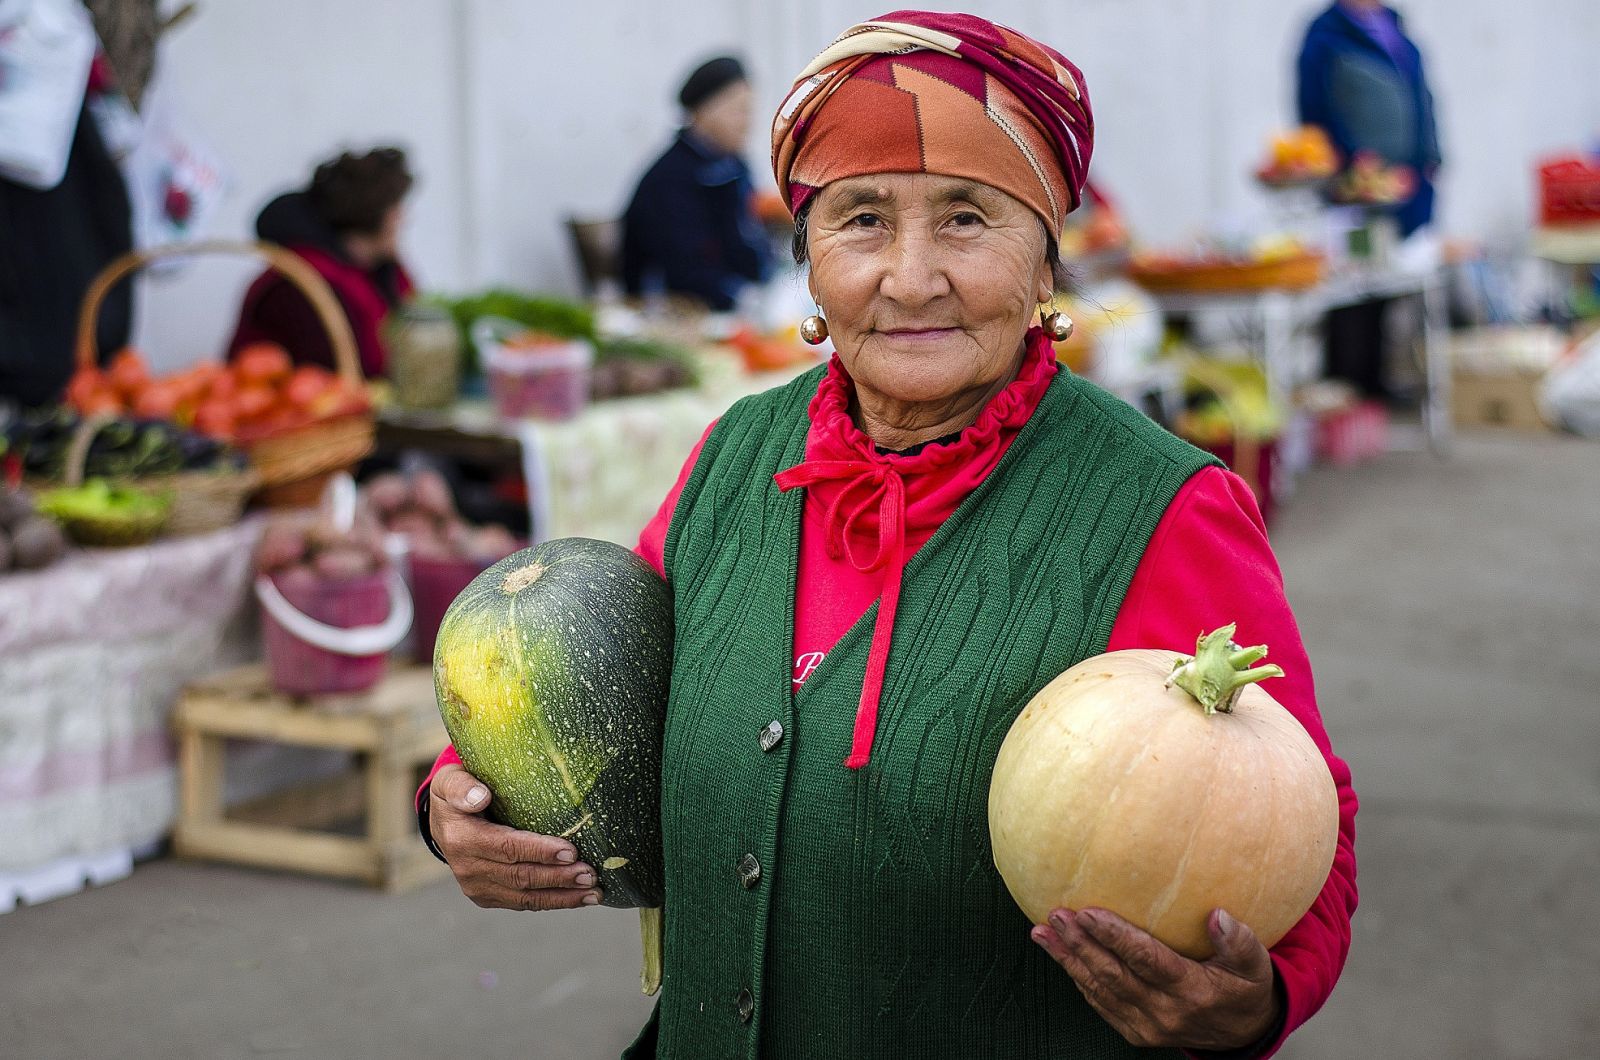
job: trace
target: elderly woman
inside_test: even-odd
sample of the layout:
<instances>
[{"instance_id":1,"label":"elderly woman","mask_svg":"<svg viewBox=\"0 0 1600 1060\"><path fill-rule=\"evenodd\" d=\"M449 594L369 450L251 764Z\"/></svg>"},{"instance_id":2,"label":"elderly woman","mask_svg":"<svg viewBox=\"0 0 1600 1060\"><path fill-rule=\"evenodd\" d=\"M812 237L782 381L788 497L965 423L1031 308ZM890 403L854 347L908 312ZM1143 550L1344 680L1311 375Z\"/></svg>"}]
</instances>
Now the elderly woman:
<instances>
[{"instance_id":1,"label":"elderly woman","mask_svg":"<svg viewBox=\"0 0 1600 1060\"><path fill-rule=\"evenodd\" d=\"M1042 44L973 16L899 12L849 30L801 74L774 125L774 169L797 214L797 249L838 354L826 367L737 405L708 432L638 548L666 576L675 597L677 638L665 743L663 818L666 862L665 977L659 1009L628 1057L1122 1057L1178 1048L1265 1057L1326 1000L1345 958L1354 903L1353 795L1316 712L1307 662L1254 501L1240 479L1053 361L1051 335L1031 321L1053 292L1056 236L1080 197L1094 139L1089 101L1080 71ZM1063 669L1109 647L1191 648L1197 632L1235 620L1251 642L1268 642L1290 675L1273 690L1321 746L1341 792L1341 835L1332 874L1308 916L1270 951L1223 909L1211 915L1215 958L1192 962L1103 909L1056 910L1047 926L1030 926L994 871L985 805L997 749L1021 705ZM565 840L510 831L479 819L489 793L446 754L422 801L425 828L477 904L530 910L592 904L594 877Z\"/></svg>"}]
</instances>

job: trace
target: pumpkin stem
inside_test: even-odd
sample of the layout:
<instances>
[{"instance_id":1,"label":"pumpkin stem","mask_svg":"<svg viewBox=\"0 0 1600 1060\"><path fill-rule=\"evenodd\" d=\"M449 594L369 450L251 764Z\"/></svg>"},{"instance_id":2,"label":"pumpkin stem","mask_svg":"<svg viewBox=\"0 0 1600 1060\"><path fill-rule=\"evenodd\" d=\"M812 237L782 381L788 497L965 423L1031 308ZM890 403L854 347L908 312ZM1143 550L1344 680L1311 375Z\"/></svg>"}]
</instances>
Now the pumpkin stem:
<instances>
[{"instance_id":1,"label":"pumpkin stem","mask_svg":"<svg viewBox=\"0 0 1600 1060\"><path fill-rule=\"evenodd\" d=\"M1166 683L1168 687L1178 686L1199 702L1207 715L1231 712L1244 686L1283 675L1284 671L1277 665L1253 667L1269 653L1266 646L1241 647L1232 641L1237 625L1231 624L1200 637L1194 657L1177 662Z\"/></svg>"},{"instance_id":2,"label":"pumpkin stem","mask_svg":"<svg viewBox=\"0 0 1600 1060\"><path fill-rule=\"evenodd\" d=\"M641 986L643 994L654 996L658 991L662 981L662 908L640 908L643 961L641 971Z\"/></svg>"}]
</instances>

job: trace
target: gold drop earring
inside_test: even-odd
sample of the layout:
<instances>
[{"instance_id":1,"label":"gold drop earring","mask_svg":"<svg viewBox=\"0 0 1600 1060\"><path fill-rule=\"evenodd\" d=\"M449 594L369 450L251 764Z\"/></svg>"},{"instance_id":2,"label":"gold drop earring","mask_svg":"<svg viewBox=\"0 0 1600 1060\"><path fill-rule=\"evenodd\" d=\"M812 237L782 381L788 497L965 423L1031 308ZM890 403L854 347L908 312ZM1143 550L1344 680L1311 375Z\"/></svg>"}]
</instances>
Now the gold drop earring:
<instances>
[{"instance_id":1,"label":"gold drop earring","mask_svg":"<svg viewBox=\"0 0 1600 1060\"><path fill-rule=\"evenodd\" d=\"M799 334L803 341L812 346L816 346L826 341L829 336L828 325L818 305L818 312L805 318L799 325Z\"/></svg>"},{"instance_id":2,"label":"gold drop earring","mask_svg":"<svg viewBox=\"0 0 1600 1060\"><path fill-rule=\"evenodd\" d=\"M1048 310L1044 307L1040 307L1040 322L1045 334L1057 343L1066 341L1074 333L1075 325L1070 316L1056 308L1053 299Z\"/></svg>"}]
</instances>

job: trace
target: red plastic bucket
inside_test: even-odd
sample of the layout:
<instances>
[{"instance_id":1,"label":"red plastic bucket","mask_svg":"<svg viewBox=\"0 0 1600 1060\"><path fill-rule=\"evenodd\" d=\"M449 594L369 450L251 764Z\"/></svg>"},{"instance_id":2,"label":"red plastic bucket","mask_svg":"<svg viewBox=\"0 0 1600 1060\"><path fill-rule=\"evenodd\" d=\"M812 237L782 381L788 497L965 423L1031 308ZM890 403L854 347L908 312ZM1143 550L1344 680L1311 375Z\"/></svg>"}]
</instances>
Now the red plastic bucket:
<instances>
[{"instance_id":1,"label":"red plastic bucket","mask_svg":"<svg viewBox=\"0 0 1600 1060\"><path fill-rule=\"evenodd\" d=\"M437 635L445 613L457 597L478 575L495 561L426 558L413 555L411 559L411 583L415 609L412 647L416 660L427 665L432 664Z\"/></svg>"},{"instance_id":2,"label":"red plastic bucket","mask_svg":"<svg viewBox=\"0 0 1600 1060\"><path fill-rule=\"evenodd\" d=\"M255 584L262 608L263 642L272 687L287 694L304 696L365 691L384 676L387 654L404 636L412 621L412 602L401 577L392 572L336 581L285 581L262 577Z\"/></svg>"}]
</instances>

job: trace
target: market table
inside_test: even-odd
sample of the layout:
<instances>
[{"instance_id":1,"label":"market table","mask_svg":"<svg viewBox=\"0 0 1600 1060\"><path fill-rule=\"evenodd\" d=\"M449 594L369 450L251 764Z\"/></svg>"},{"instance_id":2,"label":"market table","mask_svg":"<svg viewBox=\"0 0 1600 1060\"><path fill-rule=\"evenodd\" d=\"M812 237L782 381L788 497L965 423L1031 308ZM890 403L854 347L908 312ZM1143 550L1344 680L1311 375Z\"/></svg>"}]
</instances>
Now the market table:
<instances>
[{"instance_id":1,"label":"market table","mask_svg":"<svg viewBox=\"0 0 1600 1060\"><path fill-rule=\"evenodd\" d=\"M1424 430L1431 448L1441 453L1447 449L1450 438L1450 372L1445 278L1442 270L1410 271L1357 267L1335 273L1315 287L1300 291L1269 289L1233 292L1151 293L1164 312L1178 316L1213 310L1243 314L1254 334L1270 394L1285 401L1296 386L1316 378L1315 366L1296 361L1293 342L1296 332L1332 310L1375 300L1415 295L1422 297L1424 313L1423 348L1425 394L1422 409Z\"/></svg>"},{"instance_id":2,"label":"market table","mask_svg":"<svg viewBox=\"0 0 1600 1060\"><path fill-rule=\"evenodd\" d=\"M0 753L0 913L22 900L39 901L78 889L85 880L126 874L135 853L156 843L171 830L177 805L174 754L167 726L179 689L203 674L258 654L249 589L250 559L261 522L248 520L226 530L129 549L76 551L48 570L0 577Z\"/></svg>"},{"instance_id":3,"label":"market table","mask_svg":"<svg viewBox=\"0 0 1600 1060\"><path fill-rule=\"evenodd\" d=\"M589 406L574 419L564 421L504 420L486 402L469 400L441 413L386 409L379 414L378 447L386 452L414 448L455 458L519 461L528 486L532 535L535 540L579 536L609 540L631 548L678 476L682 464L709 425L739 399L785 383L810 365L788 371L745 374L732 358L703 357L700 385L646 396L606 400Z\"/></svg>"}]
</instances>

